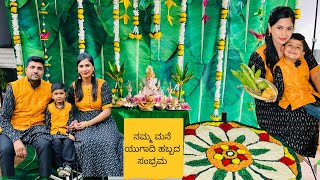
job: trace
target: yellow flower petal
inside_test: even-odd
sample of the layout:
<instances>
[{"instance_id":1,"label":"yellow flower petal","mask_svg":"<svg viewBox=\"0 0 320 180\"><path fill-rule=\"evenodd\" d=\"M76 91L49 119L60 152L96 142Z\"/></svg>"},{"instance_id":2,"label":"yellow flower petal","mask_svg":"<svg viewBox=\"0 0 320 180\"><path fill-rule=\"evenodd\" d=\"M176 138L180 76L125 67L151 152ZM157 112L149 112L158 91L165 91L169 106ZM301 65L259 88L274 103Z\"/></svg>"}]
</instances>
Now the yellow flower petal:
<instances>
[{"instance_id":1,"label":"yellow flower petal","mask_svg":"<svg viewBox=\"0 0 320 180\"><path fill-rule=\"evenodd\" d=\"M214 157L214 159L216 159L220 161L223 159L223 155L219 154L215 154Z\"/></svg>"},{"instance_id":2,"label":"yellow flower petal","mask_svg":"<svg viewBox=\"0 0 320 180\"><path fill-rule=\"evenodd\" d=\"M224 150L228 150L229 148L229 146L227 145L221 145L220 147Z\"/></svg>"},{"instance_id":3,"label":"yellow flower petal","mask_svg":"<svg viewBox=\"0 0 320 180\"><path fill-rule=\"evenodd\" d=\"M233 160L232 158L232 163L237 165L240 164L240 159L236 158L234 158Z\"/></svg>"},{"instance_id":4,"label":"yellow flower petal","mask_svg":"<svg viewBox=\"0 0 320 180\"><path fill-rule=\"evenodd\" d=\"M239 154L246 154L246 151L241 149L238 149L237 152Z\"/></svg>"}]
</instances>

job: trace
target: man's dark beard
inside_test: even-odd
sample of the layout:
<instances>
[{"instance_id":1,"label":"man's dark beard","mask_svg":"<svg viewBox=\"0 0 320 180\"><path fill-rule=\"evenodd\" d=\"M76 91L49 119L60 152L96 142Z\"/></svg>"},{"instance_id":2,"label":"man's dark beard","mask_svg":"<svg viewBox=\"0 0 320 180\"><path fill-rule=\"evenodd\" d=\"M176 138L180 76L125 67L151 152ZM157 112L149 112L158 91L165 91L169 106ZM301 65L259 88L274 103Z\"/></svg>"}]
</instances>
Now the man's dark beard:
<instances>
[{"instance_id":1,"label":"man's dark beard","mask_svg":"<svg viewBox=\"0 0 320 180\"><path fill-rule=\"evenodd\" d=\"M40 85L41 81L41 79L37 80L32 80L28 79L28 80L33 88L35 89Z\"/></svg>"}]
</instances>

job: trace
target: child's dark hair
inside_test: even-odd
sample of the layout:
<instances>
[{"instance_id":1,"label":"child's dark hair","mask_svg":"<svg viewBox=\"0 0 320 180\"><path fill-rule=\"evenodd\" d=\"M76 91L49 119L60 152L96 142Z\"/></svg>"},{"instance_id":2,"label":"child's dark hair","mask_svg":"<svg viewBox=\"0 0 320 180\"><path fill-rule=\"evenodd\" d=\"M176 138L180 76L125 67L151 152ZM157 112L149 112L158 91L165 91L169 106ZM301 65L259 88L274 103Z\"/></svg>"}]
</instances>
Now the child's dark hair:
<instances>
[{"instance_id":1,"label":"child's dark hair","mask_svg":"<svg viewBox=\"0 0 320 180\"><path fill-rule=\"evenodd\" d=\"M302 34L298 33L293 33L290 39L298 40L302 42L303 46L303 51L307 50L306 49L306 43L305 38Z\"/></svg>"},{"instance_id":2,"label":"child's dark hair","mask_svg":"<svg viewBox=\"0 0 320 180\"><path fill-rule=\"evenodd\" d=\"M51 92L55 91L56 90L64 90L66 93L65 85L63 83L57 82L55 83L53 83L51 88Z\"/></svg>"}]
</instances>

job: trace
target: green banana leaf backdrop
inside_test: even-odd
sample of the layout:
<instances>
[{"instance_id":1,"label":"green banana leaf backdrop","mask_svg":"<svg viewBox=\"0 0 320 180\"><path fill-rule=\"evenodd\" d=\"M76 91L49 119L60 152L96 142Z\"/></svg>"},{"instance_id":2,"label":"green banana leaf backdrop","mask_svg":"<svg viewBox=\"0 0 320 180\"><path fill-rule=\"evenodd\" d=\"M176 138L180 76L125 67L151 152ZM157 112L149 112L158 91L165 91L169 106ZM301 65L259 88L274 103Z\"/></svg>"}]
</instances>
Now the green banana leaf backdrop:
<instances>
[{"instance_id":1,"label":"green banana leaf backdrop","mask_svg":"<svg viewBox=\"0 0 320 180\"><path fill-rule=\"evenodd\" d=\"M259 33L261 23L264 34L267 24L267 20L270 12L274 7L286 5L294 9L296 0L267 0L262 7L261 0L230 0L227 28L226 50L223 62L224 76L222 83L220 112L224 111L228 113L228 120L233 120L253 126L257 126L254 108L254 99L244 92L239 81L231 74L230 69L238 70L240 63L247 63L251 54L262 42L249 33L250 29ZM221 5L221 0L208 0L206 8L203 8L202 0L187 0L187 19L185 35L185 50L184 63L189 62L189 69L195 77L184 86L185 93L183 98L191 105L190 118L191 123L210 120L210 115L214 112L213 105L215 90L215 76L217 63ZM164 4L166 0L161 0L161 28L162 36L159 42L148 35L153 30L153 0L139 0L140 31L144 37L140 40L133 40L128 37L133 30L132 20L126 25L120 19L120 64L126 60L124 81L131 80L133 88L133 94L135 94L140 80L145 77L145 70L148 65L152 65L165 93L170 81L174 84L169 71L174 70L177 63L177 49L179 38L181 0L174 0L177 6L172 6L170 14L173 18L172 27L165 16L169 8ZM47 42L48 54L50 58L50 82L63 82L69 85L77 78L76 58L79 53L78 42L77 0L45 0L48 13L45 17L46 30L52 33ZM84 23L86 46L85 51L91 54L94 58L97 77L105 79L112 88L116 83L105 74L109 70L108 61L114 63L113 37L113 5L112 0L83 0L85 22ZM22 50L24 61L31 55L43 56L43 47L39 37L39 31L42 24L42 19L39 13L42 0L17 0ZM10 0L6 0L9 22L11 22L10 5ZM211 18L205 23L201 20L204 13ZM132 6L128 6L128 14L133 20ZM120 16L125 12L124 5L120 2Z\"/></svg>"}]
</instances>

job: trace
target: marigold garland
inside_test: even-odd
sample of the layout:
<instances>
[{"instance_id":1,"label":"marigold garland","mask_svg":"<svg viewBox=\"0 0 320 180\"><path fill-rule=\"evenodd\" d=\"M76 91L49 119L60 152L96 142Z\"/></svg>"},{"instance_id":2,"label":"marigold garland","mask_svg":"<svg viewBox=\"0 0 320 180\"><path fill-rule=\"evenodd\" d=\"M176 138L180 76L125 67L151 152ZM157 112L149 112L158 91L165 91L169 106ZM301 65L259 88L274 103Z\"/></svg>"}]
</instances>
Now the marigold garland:
<instances>
[{"instance_id":1,"label":"marigold garland","mask_svg":"<svg viewBox=\"0 0 320 180\"><path fill-rule=\"evenodd\" d=\"M134 0L133 5L133 23L134 27L133 32L129 34L129 36L131 39L135 39L140 40L142 38L142 34L139 31L139 10L138 5L139 1L138 0Z\"/></svg>"},{"instance_id":2,"label":"marigold garland","mask_svg":"<svg viewBox=\"0 0 320 180\"><path fill-rule=\"evenodd\" d=\"M182 0L181 5L180 22L180 32L179 37L178 54L178 64L181 70L183 70L184 58L184 47L185 31L185 27L187 19L187 15L186 10L187 10L187 6L186 1L188 0Z\"/></svg>"},{"instance_id":3,"label":"marigold garland","mask_svg":"<svg viewBox=\"0 0 320 180\"><path fill-rule=\"evenodd\" d=\"M295 11L294 10L295 15L295 19L300 19L301 15L301 0L297 0L296 2Z\"/></svg>"},{"instance_id":4,"label":"marigold garland","mask_svg":"<svg viewBox=\"0 0 320 180\"><path fill-rule=\"evenodd\" d=\"M17 66L16 68L17 72L17 77L18 79L24 76L23 68L23 60L22 55L21 40L19 28L18 17L18 2L17 4L16 0L10 0L10 9L12 20L11 19L12 24L13 34L12 39L13 39L15 54L15 58Z\"/></svg>"},{"instance_id":5,"label":"marigold garland","mask_svg":"<svg viewBox=\"0 0 320 180\"><path fill-rule=\"evenodd\" d=\"M78 18L79 30L78 34L79 38L78 42L79 44L79 49L80 53L83 53L85 50L85 39L84 22L84 13L83 4L83 0L77 0L78 4Z\"/></svg>"},{"instance_id":6,"label":"marigold garland","mask_svg":"<svg viewBox=\"0 0 320 180\"><path fill-rule=\"evenodd\" d=\"M160 0L154 0L154 18L153 16L154 29L152 33L150 33L150 37L158 40L159 39L161 38L162 34L162 32L160 30L160 22L161 18L160 13Z\"/></svg>"},{"instance_id":7,"label":"marigold garland","mask_svg":"<svg viewBox=\"0 0 320 180\"><path fill-rule=\"evenodd\" d=\"M220 36L218 44L218 61L216 73L216 82L215 84L216 88L214 102L214 114L211 115L211 119L215 121L220 120L219 110L220 106L220 94L222 75L222 71L224 52L225 48L226 30L227 22L228 10L229 0L223 0L222 3L221 17L220 24Z\"/></svg>"},{"instance_id":8,"label":"marigold garland","mask_svg":"<svg viewBox=\"0 0 320 180\"><path fill-rule=\"evenodd\" d=\"M45 76L49 82L50 75L51 76L49 72L49 68L51 65L49 64L50 58L48 56L47 50L47 46L46 42L48 39L50 35L50 32L47 32L46 28L45 19L45 15L49 14L48 13L46 10L46 5L44 1L45 0L42 0L41 7L41 11L39 12L42 16L42 25L41 32L39 33L41 41L43 42L44 57L45 61L45 68L46 72Z\"/></svg>"},{"instance_id":9,"label":"marigold garland","mask_svg":"<svg viewBox=\"0 0 320 180\"><path fill-rule=\"evenodd\" d=\"M120 71L120 46L119 29L119 1L117 0L113 0L113 16L114 22L113 22L114 27L113 31L114 33L114 45L115 59L115 63L118 71Z\"/></svg>"}]
</instances>

